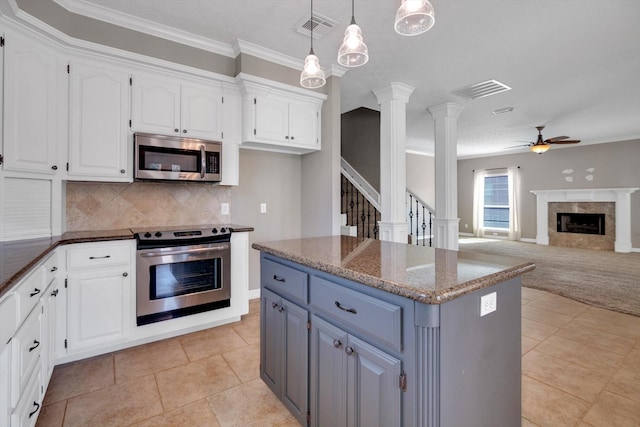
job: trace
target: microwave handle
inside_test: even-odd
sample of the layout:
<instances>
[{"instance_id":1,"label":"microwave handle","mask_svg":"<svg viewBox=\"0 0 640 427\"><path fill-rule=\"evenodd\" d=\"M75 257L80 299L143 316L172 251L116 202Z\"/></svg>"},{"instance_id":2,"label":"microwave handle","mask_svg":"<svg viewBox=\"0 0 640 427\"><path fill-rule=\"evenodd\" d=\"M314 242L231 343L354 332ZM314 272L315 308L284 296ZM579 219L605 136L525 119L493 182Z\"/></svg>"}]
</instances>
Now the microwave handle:
<instances>
[{"instance_id":1,"label":"microwave handle","mask_svg":"<svg viewBox=\"0 0 640 427\"><path fill-rule=\"evenodd\" d=\"M205 179L206 167L206 157L205 146L201 144L200 148L201 156L201 168L200 175L201 179Z\"/></svg>"}]
</instances>

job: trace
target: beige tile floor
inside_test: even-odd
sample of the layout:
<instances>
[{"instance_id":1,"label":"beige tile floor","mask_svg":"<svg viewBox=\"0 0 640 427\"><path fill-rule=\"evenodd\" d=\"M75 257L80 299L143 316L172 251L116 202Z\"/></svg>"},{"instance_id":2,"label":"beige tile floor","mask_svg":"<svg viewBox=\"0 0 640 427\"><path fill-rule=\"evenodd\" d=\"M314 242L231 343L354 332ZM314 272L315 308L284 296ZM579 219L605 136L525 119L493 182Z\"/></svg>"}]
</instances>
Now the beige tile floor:
<instances>
[{"instance_id":1,"label":"beige tile floor","mask_svg":"<svg viewBox=\"0 0 640 427\"><path fill-rule=\"evenodd\" d=\"M141 346L55 368L38 422L38 426L268 426L299 426L297 422L277 400L259 378L259 302L253 300L250 313L241 322ZM577 427L640 426L640 318L589 306L545 292L524 288L522 296L522 393L523 397L522 426Z\"/></svg>"}]
</instances>

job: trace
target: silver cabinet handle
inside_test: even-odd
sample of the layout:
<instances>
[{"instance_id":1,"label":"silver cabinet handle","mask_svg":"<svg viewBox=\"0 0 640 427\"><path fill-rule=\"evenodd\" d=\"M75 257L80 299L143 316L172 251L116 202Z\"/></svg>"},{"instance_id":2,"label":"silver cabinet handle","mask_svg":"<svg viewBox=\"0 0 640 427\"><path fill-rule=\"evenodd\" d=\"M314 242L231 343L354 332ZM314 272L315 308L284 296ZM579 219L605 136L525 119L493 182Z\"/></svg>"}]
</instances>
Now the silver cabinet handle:
<instances>
[{"instance_id":1,"label":"silver cabinet handle","mask_svg":"<svg viewBox=\"0 0 640 427\"><path fill-rule=\"evenodd\" d=\"M357 311L353 308L347 308L343 307L339 301L335 301L334 304L335 302L336 307L343 311L348 312L353 314L357 314Z\"/></svg>"},{"instance_id":2,"label":"silver cabinet handle","mask_svg":"<svg viewBox=\"0 0 640 427\"><path fill-rule=\"evenodd\" d=\"M333 342L334 347L337 348L341 347L342 343L339 339L334 339Z\"/></svg>"},{"instance_id":3,"label":"silver cabinet handle","mask_svg":"<svg viewBox=\"0 0 640 427\"><path fill-rule=\"evenodd\" d=\"M200 175L201 179L204 179L206 171L206 155L205 146L201 144L200 148L201 156L201 171ZM186 129L184 132L186 133Z\"/></svg>"},{"instance_id":4,"label":"silver cabinet handle","mask_svg":"<svg viewBox=\"0 0 640 427\"><path fill-rule=\"evenodd\" d=\"M350 346L346 347L345 350L346 354L350 356L351 355L354 353L354 349Z\"/></svg>"}]
</instances>

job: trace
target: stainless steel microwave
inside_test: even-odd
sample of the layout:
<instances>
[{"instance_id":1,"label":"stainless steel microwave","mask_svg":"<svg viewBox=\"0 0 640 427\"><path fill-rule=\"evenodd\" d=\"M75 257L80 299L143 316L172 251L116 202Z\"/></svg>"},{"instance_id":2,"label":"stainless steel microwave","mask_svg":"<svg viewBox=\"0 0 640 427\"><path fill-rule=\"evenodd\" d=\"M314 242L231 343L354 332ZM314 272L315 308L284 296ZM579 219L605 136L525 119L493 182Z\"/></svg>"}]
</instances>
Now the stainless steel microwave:
<instances>
[{"instance_id":1,"label":"stainless steel microwave","mask_svg":"<svg viewBox=\"0 0 640 427\"><path fill-rule=\"evenodd\" d=\"M134 138L134 179L140 180L184 181L203 182L221 182L221 156L222 146L221 142L141 133L135 133Z\"/></svg>"}]
</instances>

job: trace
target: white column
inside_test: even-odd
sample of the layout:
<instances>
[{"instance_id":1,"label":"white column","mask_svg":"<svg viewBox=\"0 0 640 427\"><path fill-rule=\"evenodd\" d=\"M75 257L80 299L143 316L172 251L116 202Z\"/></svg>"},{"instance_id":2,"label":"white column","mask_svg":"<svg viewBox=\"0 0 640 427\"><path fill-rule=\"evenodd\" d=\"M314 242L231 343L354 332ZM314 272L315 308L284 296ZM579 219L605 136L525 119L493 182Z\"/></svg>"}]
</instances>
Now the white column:
<instances>
[{"instance_id":1,"label":"white column","mask_svg":"<svg viewBox=\"0 0 640 427\"><path fill-rule=\"evenodd\" d=\"M406 105L414 88L401 83L391 83L390 85L373 91L380 105L380 182L381 204L380 239L390 241L406 243L408 234L405 200L406 186Z\"/></svg>"},{"instance_id":2,"label":"white column","mask_svg":"<svg viewBox=\"0 0 640 427\"><path fill-rule=\"evenodd\" d=\"M615 192L615 210L616 214L615 219L616 223L615 230L615 239L614 248L615 252L627 253L631 252L632 247L631 238L631 205L630 194L636 190L631 188L631 191L623 191Z\"/></svg>"},{"instance_id":3,"label":"white column","mask_svg":"<svg viewBox=\"0 0 640 427\"><path fill-rule=\"evenodd\" d=\"M434 121L435 137L435 211L435 247L454 250L458 250L458 243L459 221L457 209L457 120L463 107L455 103L445 103L428 109Z\"/></svg>"}]
</instances>

